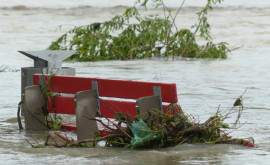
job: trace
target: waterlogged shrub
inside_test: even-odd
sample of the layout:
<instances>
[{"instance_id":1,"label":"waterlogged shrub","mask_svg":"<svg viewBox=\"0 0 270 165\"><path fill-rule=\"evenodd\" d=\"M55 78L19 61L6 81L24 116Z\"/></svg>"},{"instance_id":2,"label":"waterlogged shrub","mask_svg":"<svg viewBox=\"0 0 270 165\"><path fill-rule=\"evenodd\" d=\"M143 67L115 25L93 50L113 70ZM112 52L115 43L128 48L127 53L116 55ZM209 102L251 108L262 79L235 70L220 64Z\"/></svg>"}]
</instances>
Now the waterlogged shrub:
<instances>
[{"instance_id":1,"label":"waterlogged shrub","mask_svg":"<svg viewBox=\"0 0 270 165\"><path fill-rule=\"evenodd\" d=\"M210 25L207 21L207 15L208 11L212 10L214 5L221 2L221 0L208 0L206 6L198 13L198 23L194 25L191 29L180 29L179 31L174 22L177 15L172 16L171 10L166 7L162 0L152 0L156 7L162 6L167 13L166 17L152 16L141 16L136 7L126 9L126 10L122 15L116 16L109 21L99 23L99 22L84 26L76 27L60 37L49 46L49 49L54 50L77 50L77 54L68 59L70 60L85 61L110 60L117 60L138 59L164 55L165 57L172 56L179 56L193 58L225 58L227 57L226 53L228 52L227 43L222 42L217 44L213 43L210 33ZM199 32L200 37L206 41L204 45L200 45L196 42L195 35ZM141 5L146 7L149 2L146 0L142 1L138 0ZM134 23L130 23L131 18L132 19ZM181 10L182 6L177 10Z\"/></svg>"}]
</instances>

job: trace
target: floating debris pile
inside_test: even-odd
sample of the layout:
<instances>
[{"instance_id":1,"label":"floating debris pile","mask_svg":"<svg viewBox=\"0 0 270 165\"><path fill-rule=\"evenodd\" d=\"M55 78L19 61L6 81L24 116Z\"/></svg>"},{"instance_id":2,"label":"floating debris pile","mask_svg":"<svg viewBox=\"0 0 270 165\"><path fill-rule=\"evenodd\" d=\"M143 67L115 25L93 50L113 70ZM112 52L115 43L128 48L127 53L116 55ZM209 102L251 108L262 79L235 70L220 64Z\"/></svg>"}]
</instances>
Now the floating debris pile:
<instances>
[{"instance_id":1,"label":"floating debris pile","mask_svg":"<svg viewBox=\"0 0 270 165\"><path fill-rule=\"evenodd\" d=\"M193 117L187 115L182 111L180 106L176 107L181 110L175 115L164 113L159 110L155 109L144 114L140 114L135 117L133 117L127 114L120 113L116 113L115 116L116 123L111 127L101 120L91 119L89 120L95 120L106 126L106 127L111 133L102 137L97 134L96 139L88 139L81 141L72 140L57 132L53 135L49 135L45 144L45 146L67 147L74 147L95 146L100 141L106 141L105 147L121 147L138 149L136 148L156 148L171 147L185 143L193 144L196 143L223 144L238 144L250 147L254 147L254 141L252 138L244 139L239 139L230 137L227 132L238 128L239 121L243 108L242 104L239 104L231 108L227 114L222 115L219 108L216 113L203 123L196 122ZM235 123L230 126L223 121L228 118L232 113L238 113ZM111 119L106 119L112 123ZM57 140L54 139L61 139L61 142ZM175 109L176 105L173 106ZM124 122L124 126L122 126ZM47 140L52 139L54 140Z\"/></svg>"}]
</instances>

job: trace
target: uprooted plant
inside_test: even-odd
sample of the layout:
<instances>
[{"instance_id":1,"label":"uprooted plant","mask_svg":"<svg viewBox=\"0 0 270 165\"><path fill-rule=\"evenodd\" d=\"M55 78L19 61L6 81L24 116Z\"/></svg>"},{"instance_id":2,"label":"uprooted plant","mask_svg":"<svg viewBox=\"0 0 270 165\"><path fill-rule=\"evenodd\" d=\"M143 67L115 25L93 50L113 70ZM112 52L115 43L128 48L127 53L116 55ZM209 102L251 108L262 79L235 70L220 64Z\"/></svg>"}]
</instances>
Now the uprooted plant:
<instances>
[{"instance_id":1,"label":"uprooted plant","mask_svg":"<svg viewBox=\"0 0 270 165\"><path fill-rule=\"evenodd\" d=\"M217 44L213 43L210 31L211 27L207 20L207 15L209 11L213 10L213 6L223 1L221 0L207 0L206 6L201 11L197 13L198 17L198 22L190 29L179 29L175 21L185 1L182 4L177 11L175 15L172 14L172 9L170 9L164 4L163 0L136 0L140 5L146 7L152 1L156 8L162 7L164 11L164 17L157 16L144 16L139 13L136 7L129 8L121 15L115 16L109 21L93 23L89 25L76 27L60 37L49 46L49 49L53 50L57 50L61 49L66 50L77 50L77 54L68 59L70 60L85 61L110 60L117 60L138 59L163 55L166 57L173 56L178 56L194 58L227 58L226 54L229 50L227 47L227 43L223 42ZM201 46L196 41L195 37L199 34L201 38L206 41L206 44Z\"/></svg>"}]
</instances>

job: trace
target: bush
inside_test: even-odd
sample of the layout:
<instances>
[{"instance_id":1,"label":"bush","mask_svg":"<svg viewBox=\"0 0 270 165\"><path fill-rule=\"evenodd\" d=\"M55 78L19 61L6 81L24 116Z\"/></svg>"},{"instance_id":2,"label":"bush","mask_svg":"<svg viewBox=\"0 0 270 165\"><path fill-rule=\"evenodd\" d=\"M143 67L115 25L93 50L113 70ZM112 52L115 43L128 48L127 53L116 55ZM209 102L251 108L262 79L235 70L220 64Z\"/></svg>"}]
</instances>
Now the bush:
<instances>
[{"instance_id":1,"label":"bush","mask_svg":"<svg viewBox=\"0 0 270 165\"><path fill-rule=\"evenodd\" d=\"M198 24L196 24L192 27L194 32L189 29L184 29L178 30L175 24L175 19L182 7L180 7L176 15L172 16L171 10L166 7L162 0L153 0L156 8L162 6L167 14L165 18L162 18L158 16L148 16L144 17L140 15L136 7L126 9L126 10L121 16L116 16L109 21L93 23L89 25L77 27L69 31L60 37L49 46L49 49L54 50L77 50L77 54L68 59L70 60L85 61L112 60L116 60L139 59L158 56L162 55L166 57L171 56L179 56L193 58L227 58L226 52L228 52L227 43L223 42L216 44L212 43L212 38L210 34L210 25L207 21L207 17L208 11L212 10L214 5L221 2L221 0L208 0L206 6L198 13ZM206 44L201 46L196 41L194 36L200 31L200 37L206 41ZM149 3L148 0L142 2L138 1L141 5L145 6ZM130 23L131 18L136 23Z\"/></svg>"}]
</instances>

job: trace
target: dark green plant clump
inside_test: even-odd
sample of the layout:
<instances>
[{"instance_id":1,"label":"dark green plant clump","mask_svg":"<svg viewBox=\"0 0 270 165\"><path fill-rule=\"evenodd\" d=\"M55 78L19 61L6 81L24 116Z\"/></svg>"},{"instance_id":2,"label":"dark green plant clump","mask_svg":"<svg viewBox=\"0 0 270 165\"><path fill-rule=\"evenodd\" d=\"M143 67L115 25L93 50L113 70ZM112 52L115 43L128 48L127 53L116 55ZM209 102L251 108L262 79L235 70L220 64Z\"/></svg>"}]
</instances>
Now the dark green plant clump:
<instances>
[{"instance_id":1,"label":"dark green plant clump","mask_svg":"<svg viewBox=\"0 0 270 165\"><path fill-rule=\"evenodd\" d=\"M110 21L93 23L89 25L77 27L69 31L60 37L49 46L49 49L54 50L77 50L77 54L71 57L69 60L85 61L112 60L116 60L139 59L158 56L172 57L179 56L193 58L221 58L223 59L227 57L226 53L228 52L227 43L223 42L217 44L213 43L210 33L210 25L207 21L207 14L217 3L221 3L222 0L207 0L207 4L201 11L197 13L198 17L198 23L194 25L191 29L182 29L178 30L175 21L176 18L183 6L179 8L175 16L172 15L172 10L166 7L162 0L152 0L156 7L163 7L164 11L164 17L162 18L158 16L141 16L136 7L126 9L126 11L121 15L113 17ZM200 37L205 40L206 45L199 45L196 41L195 36L198 32ZM141 6L145 6L149 3L148 0L142 1L138 0L138 2Z\"/></svg>"},{"instance_id":2,"label":"dark green plant clump","mask_svg":"<svg viewBox=\"0 0 270 165\"><path fill-rule=\"evenodd\" d=\"M171 147L185 143L192 144L200 143L217 144L240 144L246 146L252 146L254 142L252 138L248 140L242 139L238 139L230 137L226 131L227 130L235 129L235 125L231 126L223 121L229 116L225 115L222 115L218 109L216 114L212 116L206 121L203 123L199 123L192 120L181 110L175 115L171 115L163 113L161 114L159 110L154 110L147 113L151 114L146 121L139 117L135 118L121 114L123 116L121 120L117 120L127 124L127 128L122 128L126 133L124 134L122 131L118 130L112 133L116 136L110 136L107 138L105 138L106 142L106 146L111 147L141 148L156 148ZM125 135L129 133L130 136Z\"/></svg>"}]
</instances>

